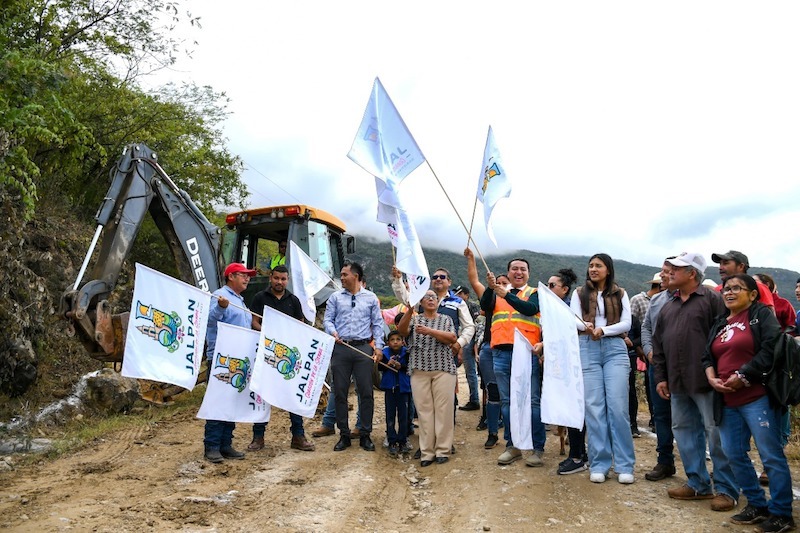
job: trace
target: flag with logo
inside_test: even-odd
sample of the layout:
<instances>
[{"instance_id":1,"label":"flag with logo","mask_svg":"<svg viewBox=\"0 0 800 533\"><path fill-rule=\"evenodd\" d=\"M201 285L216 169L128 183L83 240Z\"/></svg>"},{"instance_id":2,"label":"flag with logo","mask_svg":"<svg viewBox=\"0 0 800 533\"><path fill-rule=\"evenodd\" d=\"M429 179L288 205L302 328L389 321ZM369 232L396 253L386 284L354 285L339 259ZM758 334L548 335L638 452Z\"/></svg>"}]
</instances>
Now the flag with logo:
<instances>
[{"instance_id":1,"label":"flag with logo","mask_svg":"<svg viewBox=\"0 0 800 533\"><path fill-rule=\"evenodd\" d=\"M329 365L334 343L333 337L321 331L269 307L263 309L263 320L258 345L258 352L249 389L261 396L267 403L293 413L307 417L314 416Z\"/></svg>"},{"instance_id":2,"label":"flag with logo","mask_svg":"<svg viewBox=\"0 0 800 533\"><path fill-rule=\"evenodd\" d=\"M511 193L511 183L507 175L498 149L496 145L492 128L489 126L477 191L477 198L484 206L484 216L487 233L493 243L497 246L491 222L493 210L500 199L509 197Z\"/></svg>"},{"instance_id":3,"label":"flag with logo","mask_svg":"<svg viewBox=\"0 0 800 533\"><path fill-rule=\"evenodd\" d=\"M389 223L387 226L387 230L389 237L391 245L396 248L398 244L398 236L396 224Z\"/></svg>"},{"instance_id":4,"label":"flag with logo","mask_svg":"<svg viewBox=\"0 0 800 533\"><path fill-rule=\"evenodd\" d=\"M122 376L169 383L191 390L196 384L201 363L204 356L204 345L211 294L137 263L135 267L135 282L129 321L126 336L123 363L121 372Z\"/></svg>"},{"instance_id":5,"label":"flag with logo","mask_svg":"<svg viewBox=\"0 0 800 533\"><path fill-rule=\"evenodd\" d=\"M514 342L512 354L510 384L510 426L512 430L514 446L522 450L533 450L532 428L531 419L532 415L531 400L531 376L533 360L532 344L515 328Z\"/></svg>"},{"instance_id":6,"label":"flag with logo","mask_svg":"<svg viewBox=\"0 0 800 533\"><path fill-rule=\"evenodd\" d=\"M322 288L333 281L294 241L290 241L289 256L290 260L293 292L300 300L304 316L310 323L314 323L316 315L316 305L314 297Z\"/></svg>"},{"instance_id":7,"label":"flag with logo","mask_svg":"<svg viewBox=\"0 0 800 533\"><path fill-rule=\"evenodd\" d=\"M411 172L426 160L380 81L376 77L364 115L348 155L350 159L372 175L380 178L385 182L391 181L399 183Z\"/></svg>"},{"instance_id":8,"label":"flag with logo","mask_svg":"<svg viewBox=\"0 0 800 533\"><path fill-rule=\"evenodd\" d=\"M197 417L201 419L248 423L262 423L270 421L271 406L258 395L250 390L249 385L256 357L259 338L259 332L254 330L219 322L218 327L218 335L212 360L206 392Z\"/></svg>"},{"instance_id":9,"label":"flag with logo","mask_svg":"<svg viewBox=\"0 0 800 533\"><path fill-rule=\"evenodd\" d=\"M540 281L538 288L542 332L544 347L544 360L543 383L541 402L541 419L545 423L580 429L584 423L584 389L577 328L578 319L568 305Z\"/></svg>"}]
</instances>

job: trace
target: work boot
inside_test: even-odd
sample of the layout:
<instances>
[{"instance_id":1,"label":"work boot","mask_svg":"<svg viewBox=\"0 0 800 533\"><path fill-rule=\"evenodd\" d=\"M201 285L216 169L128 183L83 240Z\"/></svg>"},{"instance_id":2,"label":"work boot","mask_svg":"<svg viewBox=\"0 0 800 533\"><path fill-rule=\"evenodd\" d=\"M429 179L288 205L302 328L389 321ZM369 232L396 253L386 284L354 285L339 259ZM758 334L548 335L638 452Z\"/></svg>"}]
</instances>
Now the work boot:
<instances>
[{"instance_id":1,"label":"work boot","mask_svg":"<svg viewBox=\"0 0 800 533\"><path fill-rule=\"evenodd\" d=\"M668 477L675 476L676 470L674 465L667 465L658 463L651 471L645 474L645 478L650 481L659 481Z\"/></svg>"},{"instance_id":2,"label":"work boot","mask_svg":"<svg viewBox=\"0 0 800 533\"><path fill-rule=\"evenodd\" d=\"M227 459L245 459L245 453L236 450L230 445L221 447L219 451L222 456Z\"/></svg>"},{"instance_id":3,"label":"work boot","mask_svg":"<svg viewBox=\"0 0 800 533\"><path fill-rule=\"evenodd\" d=\"M498 465L508 465L522 457L522 454L520 450L510 445L498 458Z\"/></svg>"},{"instance_id":4,"label":"work boot","mask_svg":"<svg viewBox=\"0 0 800 533\"><path fill-rule=\"evenodd\" d=\"M314 444L307 440L304 435L298 435L292 437L290 448L305 451L314 451L315 449Z\"/></svg>"},{"instance_id":5,"label":"work boot","mask_svg":"<svg viewBox=\"0 0 800 533\"><path fill-rule=\"evenodd\" d=\"M371 439L369 434L365 433L360 436L360 447L366 451L375 451L375 446Z\"/></svg>"},{"instance_id":6,"label":"work boot","mask_svg":"<svg viewBox=\"0 0 800 533\"><path fill-rule=\"evenodd\" d=\"M530 467L540 467L544 464L542 460L543 450L535 450L532 454L527 457L526 461L526 465Z\"/></svg>"},{"instance_id":7,"label":"work boot","mask_svg":"<svg viewBox=\"0 0 800 533\"><path fill-rule=\"evenodd\" d=\"M247 451L256 451L261 450L265 447L264 436L260 437L254 437L251 443L247 447Z\"/></svg>"},{"instance_id":8,"label":"work boot","mask_svg":"<svg viewBox=\"0 0 800 533\"><path fill-rule=\"evenodd\" d=\"M213 448L215 449L206 449L204 455L205 459L212 463L220 463L224 462L224 458L221 454L219 449Z\"/></svg>"},{"instance_id":9,"label":"work boot","mask_svg":"<svg viewBox=\"0 0 800 533\"><path fill-rule=\"evenodd\" d=\"M324 425L317 429L312 432L312 437L322 437L336 434L334 428L325 426Z\"/></svg>"},{"instance_id":10,"label":"work boot","mask_svg":"<svg viewBox=\"0 0 800 533\"><path fill-rule=\"evenodd\" d=\"M334 451L342 451L351 446L351 437L342 435L341 434L340 439L334 447Z\"/></svg>"}]
</instances>

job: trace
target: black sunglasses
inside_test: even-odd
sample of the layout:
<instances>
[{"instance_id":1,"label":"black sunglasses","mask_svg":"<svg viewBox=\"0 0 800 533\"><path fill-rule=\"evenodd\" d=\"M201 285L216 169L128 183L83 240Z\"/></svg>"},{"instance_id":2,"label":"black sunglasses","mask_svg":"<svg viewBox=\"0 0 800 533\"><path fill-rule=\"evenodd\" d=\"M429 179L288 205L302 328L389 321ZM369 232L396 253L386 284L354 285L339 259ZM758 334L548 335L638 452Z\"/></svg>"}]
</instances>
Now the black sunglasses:
<instances>
[{"instance_id":1,"label":"black sunglasses","mask_svg":"<svg viewBox=\"0 0 800 533\"><path fill-rule=\"evenodd\" d=\"M432 275L430 279L435 280L439 279L443 280L447 279L447 275Z\"/></svg>"},{"instance_id":2,"label":"black sunglasses","mask_svg":"<svg viewBox=\"0 0 800 533\"><path fill-rule=\"evenodd\" d=\"M352 295L351 302L351 306L353 309L356 305L356 296L354 295Z\"/></svg>"}]
</instances>

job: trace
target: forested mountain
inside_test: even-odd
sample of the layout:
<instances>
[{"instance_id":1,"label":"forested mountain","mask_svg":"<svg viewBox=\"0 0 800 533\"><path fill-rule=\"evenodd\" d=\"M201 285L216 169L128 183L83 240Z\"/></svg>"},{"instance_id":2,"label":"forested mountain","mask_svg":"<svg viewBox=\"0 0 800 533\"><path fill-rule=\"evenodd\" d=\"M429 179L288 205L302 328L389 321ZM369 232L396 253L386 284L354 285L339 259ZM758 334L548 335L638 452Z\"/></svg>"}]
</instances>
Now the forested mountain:
<instances>
[{"instance_id":1,"label":"forested mountain","mask_svg":"<svg viewBox=\"0 0 800 533\"><path fill-rule=\"evenodd\" d=\"M578 283L584 283L589 256L561 255L553 255L524 250L519 250L514 252L495 255L488 255L483 258L495 274L506 273L508 260L518 257L524 258L530 262L530 284L535 286L538 281L547 282L548 278L562 268L572 268L578 277ZM369 288L381 297L392 298L391 283L392 250L388 241L379 241L368 238L358 238L357 252L349 257L363 264ZM625 289L630 297L649 287L648 282L654 274L660 271L661 265L645 265L628 262L621 258L613 258L617 283ZM450 272L453 280L453 287L460 284L468 285L466 270L466 260L462 254L436 249L425 249L424 253L431 273L437 268L444 267ZM766 267L751 267L749 273L766 272L775 279L781 295L795 303L794 292L795 282L800 276L798 272L782 269ZM720 278L716 264L710 263L705 273L707 277L719 282ZM485 269L477 256L479 277L484 281ZM707 258L710 262L710 253Z\"/></svg>"}]
</instances>

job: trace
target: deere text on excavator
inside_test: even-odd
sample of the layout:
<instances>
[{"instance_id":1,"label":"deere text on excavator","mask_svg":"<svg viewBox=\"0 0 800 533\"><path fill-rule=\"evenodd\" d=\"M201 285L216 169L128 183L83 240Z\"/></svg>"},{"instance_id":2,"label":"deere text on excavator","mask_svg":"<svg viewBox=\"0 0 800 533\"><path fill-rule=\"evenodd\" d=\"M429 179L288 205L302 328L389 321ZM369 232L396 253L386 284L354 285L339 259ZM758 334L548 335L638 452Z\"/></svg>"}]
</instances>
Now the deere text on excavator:
<instances>
[{"instance_id":1,"label":"deere text on excavator","mask_svg":"<svg viewBox=\"0 0 800 533\"><path fill-rule=\"evenodd\" d=\"M184 281L211 293L223 285L222 270L229 262L240 262L259 271L244 296L248 305L256 292L266 288L270 257L277 253L280 241L294 242L334 279L343 265L345 255L355 251L355 239L347 234L343 222L327 212L300 204L256 208L228 214L224 231L210 222L186 193L177 186L158 163L156 154L142 143L126 147L112 172L112 183L95 217L98 226L74 285L61 296L60 312L69 322L69 332L77 334L91 356L103 362L118 363L122 362L129 312L114 313L108 300L117 283L122 267L130 253L137 234L148 211L163 235L174 257L179 277ZM163 387L142 395L153 401L165 401L177 392ZM103 237L88 281L82 282L100 237ZM316 295L317 305L323 305L334 288L328 287ZM290 256L286 260L289 268Z\"/></svg>"}]
</instances>

